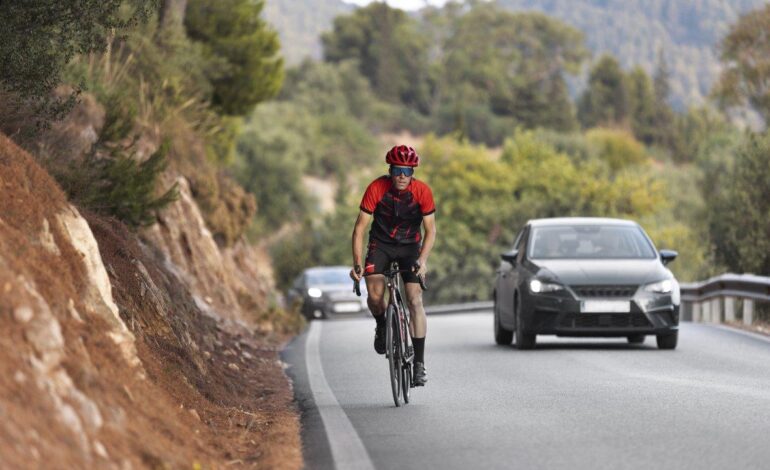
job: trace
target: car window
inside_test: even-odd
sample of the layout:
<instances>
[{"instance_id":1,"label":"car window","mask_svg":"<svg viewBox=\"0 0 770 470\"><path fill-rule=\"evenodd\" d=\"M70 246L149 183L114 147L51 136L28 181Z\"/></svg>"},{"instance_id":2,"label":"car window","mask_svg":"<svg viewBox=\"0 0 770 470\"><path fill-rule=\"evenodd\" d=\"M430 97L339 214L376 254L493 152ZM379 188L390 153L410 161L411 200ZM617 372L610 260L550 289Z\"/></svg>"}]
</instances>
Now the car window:
<instances>
[{"instance_id":1,"label":"car window","mask_svg":"<svg viewBox=\"0 0 770 470\"><path fill-rule=\"evenodd\" d=\"M596 225L557 226L537 227L533 231L530 243L527 244L530 250L532 258L543 259L575 258L582 259L642 259L655 258L655 251L639 226Z\"/></svg>"},{"instance_id":2,"label":"car window","mask_svg":"<svg viewBox=\"0 0 770 470\"><path fill-rule=\"evenodd\" d=\"M348 269L320 269L307 272L307 278L308 285L340 284L348 283L351 282Z\"/></svg>"}]
</instances>

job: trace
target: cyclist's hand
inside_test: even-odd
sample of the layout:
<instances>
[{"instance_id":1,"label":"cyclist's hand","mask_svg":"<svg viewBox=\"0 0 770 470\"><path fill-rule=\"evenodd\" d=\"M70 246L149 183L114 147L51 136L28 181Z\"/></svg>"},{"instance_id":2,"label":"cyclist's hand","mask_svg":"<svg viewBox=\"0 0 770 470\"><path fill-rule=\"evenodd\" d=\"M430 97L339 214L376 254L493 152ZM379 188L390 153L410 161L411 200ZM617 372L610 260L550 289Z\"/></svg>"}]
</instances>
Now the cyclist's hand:
<instances>
[{"instance_id":1,"label":"cyclist's hand","mask_svg":"<svg viewBox=\"0 0 770 470\"><path fill-rule=\"evenodd\" d=\"M418 261L417 260L412 268L412 271L416 273L416 275L422 278L424 278L424 277L427 272L427 262L422 262Z\"/></svg>"},{"instance_id":2,"label":"cyclist's hand","mask_svg":"<svg viewBox=\"0 0 770 470\"><path fill-rule=\"evenodd\" d=\"M362 269L360 265L355 265L352 270L351 268L350 275L351 279L357 282L361 281L362 275Z\"/></svg>"}]
</instances>

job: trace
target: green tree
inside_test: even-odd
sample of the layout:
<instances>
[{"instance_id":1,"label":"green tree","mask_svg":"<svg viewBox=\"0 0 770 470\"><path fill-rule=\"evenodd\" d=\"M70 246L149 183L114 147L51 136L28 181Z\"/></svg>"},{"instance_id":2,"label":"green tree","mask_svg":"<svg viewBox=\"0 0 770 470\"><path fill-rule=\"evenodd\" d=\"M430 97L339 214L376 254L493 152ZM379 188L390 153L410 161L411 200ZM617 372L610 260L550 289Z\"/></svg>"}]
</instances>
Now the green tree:
<instances>
[{"instance_id":1,"label":"green tree","mask_svg":"<svg viewBox=\"0 0 770 470\"><path fill-rule=\"evenodd\" d=\"M635 67L627 76L631 121L631 128L635 136L641 141L648 145L654 143L655 133L654 127L655 123L656 100L652 81L647 73L640 67Z\"/></svg>"},{"instance_id":2,"label":"green tree","mask_svg":"<svg viewBox=\"0 0 770 470\"><path fill-rule=\"evenodd\" d=\"M378 96L392 102L400 102L424 113L428 111L430 88L428 73L427 40L418 32L418 24L403 11L389 7L386 3L375 2L348 15L336 17L333 30L322 35L325 61L338 62L352 59L357 61L362 75L367 78Z\"/></svg>"},{"instance_id":3,"label":"green tree","mask_svg":"<svg viewBox=\"0 0 770 470\"><path fill-rule=\"evenodd\" d=\"M717 173L712 173L712 179L716 184L708 188L710 232L716 253L716 259L731 270L737 272L748 272L766 276L770 274L770 201L767 195L767 190L770 186L770 133L749 134L735 154L733 163L724 171L718 167L713 168Z\"/></svg>"},{"instance_id":4,"label":"green tree","mask_svg":"<svg viewBox=\"0 0 770 470\"><path fill-rule=\"evenodd\" d=\"M624 74L619 64L615 58L609 55L603 55L590 71L588 87L581 97L578 108L578 117L584 128L589 128L599 126L626 126L629 115L629 95Z\"/></svg>"},{"instance_id":5,"label":"green tree","mask_svg":"<svg viewBox=\"0 0 770 470\"><path fill-rule=\"evenodd\" d=\"M748 105L757 111L767 122L770 118L770 34L770 4L745 14L732 27L719 46L721 59L724 68L713 92L723 106Z\"/></svg>"},{"instance_id":6,"label":"green tree","mask_svg":"<svg viewBox=\"0 0 770 470\"><path fill-rule=\"evenodd\" d=\"M572 104L567 92L565 74L578 72L581 64L588 54L584 46L582 33L558 21L540 13L526 13L514 14L503 10L493 4L475 3L468 12L452 20L451 32L443 46L442 61L437 79L437 98L448 110L457 109L461 115L466 108L484 104L496 116L512 118L514 122L526 128L545 127L566 130L573 128L575 123Z\"/></svg>"},{"instance_id":7,"label":"green tree","mask_svg":"<svg viewBox=\"0 0 770 470\"><path fill-rule=\"evenodd\" d=\"M224 114L233 115L242 115L248 113L257 103L278 94L283 78L283 61L279 54L279 43L277 33L271 29L260 16L265 0L189 0L184 20L186 29L190 38L203 44L209 55L224 59L225 63L221 69L211 71L210 80L213 86L212 104Z\"/></svg>"},{"instance_id":8,"label":"green tree","mask_svg":"<svg viewBox=\"0 0 770 470\"><path fill-rule=\"evenodd\" d=\"M668 101L670 93L670 71L664 54L661 49L658 53L657 63L653 79L654 94L655 96L654 108L651 143L668 149L675 153L678 145L680 144L679 137L676 132L675 120L676 116Z\"/></svg>"},{"instance_id":9,"label":"green tree","mask_svg":"<svg viewBox=\"0 0 770 470\"><path fill-rule=\"evenodd\" d=\"M261 233L277 230L288 221L300 219L307 213L310 202L302 184L302 162L285 155L292 140L283 130L266 135L251 128L241 136L237 145L237 157L234 169L235 177L246 190L255 195L257 206L257 229Z\"/></svg>"},{"instance_id":10,"label":"green tree","mask_svg":"<svg viewBox=\"0 0 770 470\"><path fill-rule=\"evenodd\" d=\"M157 0L83 0L75 3L57 0L27 0L23 1L5 1L0 8L0 90L16 94L27 100L31 100L37 111L54 118L61 117L74 104L77 91L65 98L56 98L51 95L52 90L62 82L62 73L65 66L75 55L104 50L110 42L108 38L114 34L126 32L139 22L147 19L157 5Z\"/></svg>"}]
</instances>

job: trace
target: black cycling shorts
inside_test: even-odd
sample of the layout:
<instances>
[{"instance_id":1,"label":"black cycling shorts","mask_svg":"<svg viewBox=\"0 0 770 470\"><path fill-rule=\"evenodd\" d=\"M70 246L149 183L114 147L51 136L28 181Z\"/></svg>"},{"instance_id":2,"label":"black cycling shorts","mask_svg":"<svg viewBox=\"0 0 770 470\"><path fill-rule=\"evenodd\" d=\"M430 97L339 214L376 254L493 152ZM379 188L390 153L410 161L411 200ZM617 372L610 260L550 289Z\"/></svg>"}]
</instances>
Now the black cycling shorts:
<instances>
[{"instance_id":1,"label":"black cycling shorts","mask_svg":"<svg viewBox=\"0 0 770 470\"><path fill-rule=\"evenodd\" d=\"M409 269L413 267L419 257L421 245L416 243L401 245L384 243L374 239L369 242L364 269L364 274L380 273L389 268L392 261L397 261L400 269ZM412 272L401 273L402 278L405 283L420 283L416 273Z\"/></svg>"}]
</instances>

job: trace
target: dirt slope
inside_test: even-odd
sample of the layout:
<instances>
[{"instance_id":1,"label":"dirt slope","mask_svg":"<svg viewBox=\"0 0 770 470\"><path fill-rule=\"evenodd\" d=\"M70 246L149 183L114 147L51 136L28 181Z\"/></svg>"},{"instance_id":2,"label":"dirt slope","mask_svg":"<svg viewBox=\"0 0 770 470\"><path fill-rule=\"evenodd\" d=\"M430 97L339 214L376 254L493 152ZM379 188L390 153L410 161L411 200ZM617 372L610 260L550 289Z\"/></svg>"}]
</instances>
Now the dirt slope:
<instances>
[{"instance_id":1,"label":"dirt slope","mask_svg":"<svg viewBox=\"0 0 770 470\"><path fill-rule=\"evenodd\" d=\"M84 219L32 158L0 134L0 345L0 468L191 468L198 463L204 468L300 468L301 460L297 417L289 386L275 352L285 338L264 328L256 335L241 311L226 320L206 293L193 293L191 269L181 266L149 237L141 239L118 222L87 213ZM243 254L225 253L221 261L229 273L258 270L251 255L234 267ZM237 292L249 289L246 281L229 301L264 309L256 300L239 298Z\"/></svg>"}]
</instances>

